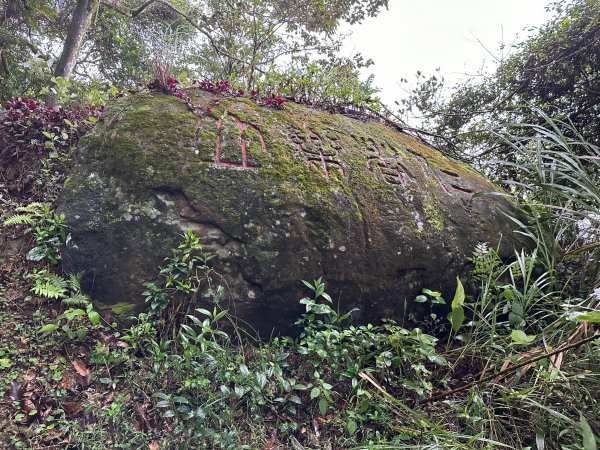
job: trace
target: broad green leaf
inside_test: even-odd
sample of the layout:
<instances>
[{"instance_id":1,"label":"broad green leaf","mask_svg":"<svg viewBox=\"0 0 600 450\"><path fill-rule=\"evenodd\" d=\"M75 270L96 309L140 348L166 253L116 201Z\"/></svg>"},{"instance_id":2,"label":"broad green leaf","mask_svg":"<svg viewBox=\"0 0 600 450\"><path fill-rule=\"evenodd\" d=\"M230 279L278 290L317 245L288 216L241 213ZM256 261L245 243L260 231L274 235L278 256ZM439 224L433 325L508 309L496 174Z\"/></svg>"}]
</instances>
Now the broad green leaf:
<instances>
[{"instance_id":1,"label":"broad green leaf","mask_svg":"<svg viewBox=\"0 0 600 450\"><path fill-rule=\"evenodd\" d=\"M88 311L88 317L92 326L98 326L100 323L100 314L93 310L89 310L91 311Z\"/></svg>"},{"instance_id":2,"label":"broad green leaf","mask_svg":"<svg viewBox=\"0 0 600 450\"><path fill-rule=\"evenodd\" d=\"M315 288L312 284L305 280L301 280L304 285L313 291L315 290Z\"/></svg>"},{"instance_id":3,"label":"broad green leaf","mask_svg":"<svg viewBox=\"0 0 600 450\"><path fill-rule=\"evenodd\" d=\"M582 321L596 323L600 323L600 311L592 311L594 312L590 312L579 315L575 318Z\"/></svg>"},{"instance_id":4,"label":"broad green leaf","mask_svg":"<svg viewBox=\"0 0 600 450\"><path fill-rule=\"evenodd\" d=\"M583 450L597 450L596 439L590 426L588 422L584 416L580 413L580 423L582 431L583 443Z\"/></svg>"},{"instance_id":5,"label":"broad green leaf","mask_svg":"<svg viewBox=\"0 0 600 450\"><path fill-rule=\"evenodd\" d=\"M58 325L52 324L48 324L43 326L39 329L39 332L44 333L51 332L56 330L59 328Z\"/></svg>"},{"instance_id":6,"label":"broad green leaf","mask_svg":"<svg viewBox=\"0 0 600 450\"><path fill-rule=\"evenodd\" d=\"M513 330L511 333L511 338L515 343L520 344L528 344L532 342L536 339L536 335L527 335L524 331L520 330Z\"/></svg>"},{"instance_id":7,"label":"broad green leaf","mask_svg":"<svg viewBox=\"0 0 600 450\"><path fill-rule=\"evenodd\" d=\"M415 298L415 302L420 303L425 303L427 301L427 297L424 295L420 295Z\"/></svg>"},{"instance_id":8,"label":"broad green leaf","mask_svg":"<svg viewBox=\"0 0 600 450\"><path fill-rule=\"evenodd\" d=\"M453 310L455 308L462 307L464 304L465 297L464 288L462 284L462 283L458 277L456 277L457 282L457 286L453 300L451 305L452 305Z\"/></svg>"},{"instance_id":9,"label":"broad green leaf","mask_svg":"<svg viewBox=\"0 0 600 450\"><path fill-rule=\"evenodd\" d=\"M454 332L457 332L461 327L464 322L465 316L463 305L465 299L464 288L459 278L456 276L457 282L457 286L453 300L451 304L452 307L451 318L452 327Z\"/></svg>"},{"instance_id":10,"label":"broad green leaf","mask_svg":"<svg viewBox=\"0 0 600 450\"><path fill-rule=\"evenodd\" d=\"M320 396L320 388L316 387L312 388L310 396L311 399L314 399Z\"/></svg>"},{"instance_id":11,"label":"broad green leaf","mask_svg":"<svg viewBox=\"0 0 600 450\"><path fill-rule=\"evenodd\" d=\"M357 428L357 425L355 421L351 419L349 420L348 421L346 425L349 434L352 435L356 432Z\"/></svg>"},{"instance_id":12,"label":"broad green leaf","mask_svg":"<svg viewBox=\"0 0 600 450\"><path fill-rule=\"evenodd\" d=\"M319 401L319 410L321 414L321 415L325 415L328 409L329 405L328 401L324 398L322 397Z\"/></svg>"},{"instance_id":13,"label":"broad green leaf","mask_svg":"<svg viewBox=\"0 0 600 450\"><path fill-rule=\"evenodd\" d=\"M46 249L45 249L41 247L34 247L27 253L26 258L27 260L32 261L39 261L43 260L46 256Z\"/></svg>"},{"instance_id":14,"label":"broad green leaf","mask_svg":"<svg viewBox=\"0 0 600 450\"><path fill-rule=\"evenodd\" d=\"M443 304L445 305L446 303L443 297L439 296L434 296L431 298L431 302L434 304Z\"/></svg>"},{"instance_id":15,"label":"broad green leaf","mask_svg":"<svg viewBox=\"0 0 600 450\"><path fill-rule=\"evenodd\" d=\"M545 448L545 438L543 434L539 432L537 432L536 435L536 442L537 450L544 450Z\"/></svg>"},{"instance_id":16,"label":"broad green leaf","mask_svg":"<svg viewBox=\"0 0 600 450\"><path fill-rule=\"evenodd\" d=\"M422 291L423 293L433 297L440 297L441 295L441 293L437 291L432 291L428 289L424 288Z\"/></svg>"}]
</instances>

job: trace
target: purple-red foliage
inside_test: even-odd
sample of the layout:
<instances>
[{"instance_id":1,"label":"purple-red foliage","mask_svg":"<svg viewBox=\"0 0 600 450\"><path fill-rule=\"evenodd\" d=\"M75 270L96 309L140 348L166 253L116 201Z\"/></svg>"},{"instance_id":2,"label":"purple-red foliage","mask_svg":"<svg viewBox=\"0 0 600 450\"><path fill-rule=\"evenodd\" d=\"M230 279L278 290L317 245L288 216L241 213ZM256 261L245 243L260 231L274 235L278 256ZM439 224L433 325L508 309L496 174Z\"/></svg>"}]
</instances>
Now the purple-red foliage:
<instances>
[{"instance_id":1,"label":"purple-red foliage","mask_svg":"<svg viewBox=\"0 0 600 450\"><path fill-rule=\"evenodd\" d=\"M198 80L194 80L192 84L198 84L200 89L212 92L225 94L232 93L233 89L229 82L226 80L220 80L213 82L207 79L198 82Z\"/></svg>"},{"instance_id":2,"label":"purple-red foliage","mask_svg":"<svg viewBox=\"0 0 600 450\"><path fill-rule=\"evenodd\" d=\"M32 99L22 98L14 98L4 104L0 110L0 182L12 193L23 194L31 191L39 170L43 167L43 162L51 151L61 152L67 150L76 143L79 137L91 127L92 123L86 119L92 117L97 118L101 117L102 110L92 106L68 108L58 107L51 107ZM43 133L48 133L57 137L54 141ZM52 147L45 144L49 141L53 141Z\"/></svg>"},{"instance_id":3,"label":"purple-red foliage","mask_svg":"<svg viewBox=\"0 0 600 450\"><path fill-rule=\"evenodd\" d=\"M244 96L246 92L242 89L234 90L228 81L224 80L220 80L215 82L206 79L201 81L195 80L191 81L193 85L198 85L200 89L216 93L238 96ZM263 97L261 98L257 90L252 89L249 96L261 104L272 107L281 107L286 101L286 99L280 96L273 94L269 97Z\"/></svg>"},{"instance_id":4,"label":"purple-red foliage","mask_svg":"<svg viewBox=\"0 0 600 450\"><path fill-rule=\"evenodd\" d=\"M286 102L286 99L282 97L272 94L272 96L267 98L262 99L267 106L277 107L279 107L282 105Z\"/></svg>"},{"instance_id":5,"label":"purple-red foliage","mask_svg":"<svg viewBox=\"0 0 600 450\"><path fill-rule=\"evenodd\" d=\"M216 93L226 96L234 96L243 97L246 92L242 89L234 89L227 80L212 81L207 79L201 81L194 79L191 86L197 86L201 89L209 92ZM186 102L190 102L189 98L180 87L176 79L169 77L164 83L157 79L147 85L147 88L151 90L159 90L176 96ZM250 93L249 97L263 105L276 108L281 108L286 101L283 97L272 94L268 97L260 97L259 92L253 89ZM219 98L212 101L216 105L220 103ZM137 92L130 91L132 94Z\"/></svg>"},{"instance_id":6,"label":"purple-red foliage","mask_svg":"<svg viewBox=\"0 0 600 450\"><path fill-rule=\"evenodd\" d=\"M178 80L172 77L167 77L165 81L160 80L156 79L147 85L148 89L153 90L161 90L167 93L173 93L179 90Z\"/></svg>"}]
</instances>

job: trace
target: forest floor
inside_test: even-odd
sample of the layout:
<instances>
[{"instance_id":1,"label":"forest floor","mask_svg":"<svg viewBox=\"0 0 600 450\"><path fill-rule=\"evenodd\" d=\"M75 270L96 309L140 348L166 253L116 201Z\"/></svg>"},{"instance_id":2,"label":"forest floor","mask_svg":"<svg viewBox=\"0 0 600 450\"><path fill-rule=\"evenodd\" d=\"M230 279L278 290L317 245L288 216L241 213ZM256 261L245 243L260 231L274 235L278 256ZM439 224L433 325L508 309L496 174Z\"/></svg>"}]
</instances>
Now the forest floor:
<instances>
[{"instance_id":1,"label":"forest floor","mask_svg":"<svg viewBox=\"0 0 600 450\"><path fill-rule=\"evenodd\" d=\"M53 449L69 448L68 429L78 425L85 426L91 418L85 409L92 405L99 405L103 408L110 408L115 395L106 391L98 381L99 371L91 372L89 356L96 343L104 337L102 333L89 327L87 336L80 340L67 339L58 334L44 334L39 331L43 325L56 319L63 311L64 307L58 302L30 295L28 276L35 265L24 259L28 249L33 246L30 238L21 236L13 230L0 227L0 247L5 249L0 267L0 391L3 395L0 399L0 441L2 448Z\"/></svg>"}]
</instances>

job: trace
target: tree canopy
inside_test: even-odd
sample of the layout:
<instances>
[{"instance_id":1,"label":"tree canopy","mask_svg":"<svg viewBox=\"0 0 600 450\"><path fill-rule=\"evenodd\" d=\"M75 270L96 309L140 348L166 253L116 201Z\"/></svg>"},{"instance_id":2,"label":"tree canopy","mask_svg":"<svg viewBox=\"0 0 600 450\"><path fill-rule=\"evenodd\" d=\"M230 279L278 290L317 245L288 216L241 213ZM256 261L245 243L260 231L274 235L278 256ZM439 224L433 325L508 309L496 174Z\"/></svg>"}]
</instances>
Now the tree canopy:
<instances>
[{"instance_id":1,"label":"tree canopy","mask_svg":"<svg viewBox=\"0 0 600 450\"><path fill-rule=\"evenodd\" d=\"M296 2L283 2L271 0L241 1L217 0L151 0L141 3L112 0L37 0L30 2L19 0L1 0L0 5L0 47L2 80L0 84L0 96L5 99L11 96L39 93L42 87L50 85L50 77L89 83L110 83L119 86L138 80L142 74L148 74L156 57L167 57L172 68L186 71L192 76L216 79L234 79L251 89L264 74L301 61L306 64L317 55L332 55L339 47L338 26L343 22L355 23L378 13L382 7L387 7L387 0L303 0ZM61 88L55 79L53 89Z\"/></svg>"},{"instance_id":2,"label":"tree canopy","mask_svg":"<svg viewBox=\"0 0 600 450\"><path fill-rule=\"evenodd\" d=\"M494 139L494 132L506 123L518 123L541 124L540 116L531 110L534 106L555 119L570 121L591 143L600 143L600 3L595 0L572 0L567 2L554 2L548 6L554 14L550 21L535 31L532 36L516 46L510 56L501 61L496 71L490 76L473 78L454 88L450 97L443 96L444 80L438 74L428 78L421 74L418 86L401 106L403 114L409 111L422 115L424 122L423 126L444 139L433 139L434 143L473 155L491 154L496 156L504 154L510 149Z\"/></svg>"}]
</instances>

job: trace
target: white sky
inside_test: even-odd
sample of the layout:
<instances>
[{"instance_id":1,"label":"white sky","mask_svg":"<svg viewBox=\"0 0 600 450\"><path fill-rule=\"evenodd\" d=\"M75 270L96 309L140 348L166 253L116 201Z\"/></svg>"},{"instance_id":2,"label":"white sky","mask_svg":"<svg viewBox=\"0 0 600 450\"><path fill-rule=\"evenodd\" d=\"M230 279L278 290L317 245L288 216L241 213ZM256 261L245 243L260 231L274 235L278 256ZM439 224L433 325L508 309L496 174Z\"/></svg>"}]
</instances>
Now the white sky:
<instances>
[{"instance_id":1,"label":"white sky","mask_svg":"<svg viewBox=\"0 0 600 450\"><path fill-rule=\"evenodd\" d=\"M352 35L347 38L342 53L345 57L356 52L362 53L364 57L373 59L374 65L365 70L366 75L373 73L375 77L374 84L381 88L380 96L386 104L393 106L394 101L406 96L406 84L400 86L399 79L406 78L413 86L416 72L420 69L425 75L433 74L438 66L446 80L446 86L451 86L465 77L464 73L475 74L484 66L489 70L494 67L494 59L478 41L482 42L495 57L500 55L499 46L503 42L507 48L516 41L518 35L522 40L529 34L527 30L534 26L542 25L551 16L544 9L550 0L390 0L389 10L382 10L379 15L349 29Z\"/></svg>"}]
</instances>

